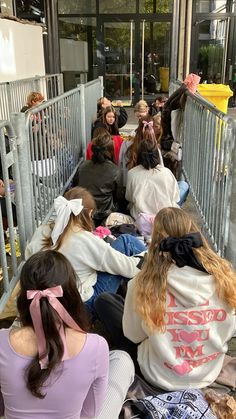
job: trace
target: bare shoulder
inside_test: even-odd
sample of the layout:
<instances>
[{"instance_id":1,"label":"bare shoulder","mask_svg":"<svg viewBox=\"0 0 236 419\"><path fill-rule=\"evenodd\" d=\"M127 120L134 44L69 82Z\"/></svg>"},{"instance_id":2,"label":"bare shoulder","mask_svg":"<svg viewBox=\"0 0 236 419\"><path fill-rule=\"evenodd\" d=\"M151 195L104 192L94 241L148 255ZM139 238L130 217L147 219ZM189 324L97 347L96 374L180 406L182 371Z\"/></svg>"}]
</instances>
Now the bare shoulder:
<instances>
[{"instance_id":1,"label":"bare shoulder","mask_svg":"<svg viewBox=\"0 0 236 419\"><path fill-rule=\"evenodd\" d=\"M87 333L85 333L79 332L69 328L66 328L66 339L68 350L69 357L72 357L80 353L84 346L86 342L87 338Z\"/></svg>"},{"instance_id":2,"label":"bare shoulder","mask_svg":"<svg viewBox=\"0 0 236 419\"><path fill-rule=\"evenodd\" d=\"M29 327L23 327L21 328L14 328L10 331L9 338L10 344L15 352L19 353L20 355L29 356L35 356L37 353L37 341L36 336L33 329Z\"/></svg>"}]
</instances>

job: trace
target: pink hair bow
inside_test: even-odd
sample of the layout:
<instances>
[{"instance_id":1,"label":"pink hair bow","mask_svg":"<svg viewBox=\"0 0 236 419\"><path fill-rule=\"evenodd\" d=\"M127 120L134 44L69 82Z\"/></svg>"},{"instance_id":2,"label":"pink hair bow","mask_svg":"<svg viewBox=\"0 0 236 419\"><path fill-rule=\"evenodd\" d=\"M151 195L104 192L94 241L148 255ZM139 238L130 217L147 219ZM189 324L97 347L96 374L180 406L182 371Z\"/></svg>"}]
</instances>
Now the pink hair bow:
<instances>
[{"instance_id":1,"label":"pink hair bow","mask_svg":"<svg viewBox=\"0 0 236 419\"><path fill-rule=\"evenodd\" d=\"M153 128L153 121L152 120L150 121L149 122L144 120L145 121L142 121L145 129L147 126Z\"/></svg>"},{"instance_id":2,"label":"pink hair bow","mask_svg":"<svg viewBox=\"0 0 236 419\"><path fill-rule=\"evenodd\" d=\"M83 332L83 331L76 323L69 314L64 307L56 297L63 297L63 290L61 286L57 286L42 290L27 290L27 299L32 299L30 306L30 312L35 332L37 339L38 350L39 356L39 362L41 369L47 369L48 363L47 345L45 337L41 314L40 304L40 300L42 297L46 297L49 303L54 309L58 314L61 320L58 325L58 329L60 337L63 343L64 348L64 352L62 360L65 360L69 358L66 343L64 327L62 321L66 324L73 329L78 331Z\"/></svg>"}]
</instances>

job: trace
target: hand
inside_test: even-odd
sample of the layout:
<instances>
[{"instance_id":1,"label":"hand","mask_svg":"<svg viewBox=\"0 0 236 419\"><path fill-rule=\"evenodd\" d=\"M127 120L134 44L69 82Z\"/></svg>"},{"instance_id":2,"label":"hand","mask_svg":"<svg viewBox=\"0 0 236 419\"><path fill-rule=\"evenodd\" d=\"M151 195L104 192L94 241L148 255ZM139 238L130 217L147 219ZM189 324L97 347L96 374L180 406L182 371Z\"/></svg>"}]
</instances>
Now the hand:
<instances>
[{"instance_id":1,"label":"hand","mask_svg":"<svg viewBox=\"0 0 236 419\"><path fill-rule=\"evenodd\" d=\"M116 106L122 107L123 105L123 104L121 100L119 100L116 102Z\"/></svg>"},{"instance_id":2,"label":"hand","mask_svg":"<svg viewBox=\"0 0 236 419\"><path fill-rule=\"evenodd\" d=\"M5 196L5 190L4 183L2 179L0 179L0 196Z\"/></svg>"}]
</instances>

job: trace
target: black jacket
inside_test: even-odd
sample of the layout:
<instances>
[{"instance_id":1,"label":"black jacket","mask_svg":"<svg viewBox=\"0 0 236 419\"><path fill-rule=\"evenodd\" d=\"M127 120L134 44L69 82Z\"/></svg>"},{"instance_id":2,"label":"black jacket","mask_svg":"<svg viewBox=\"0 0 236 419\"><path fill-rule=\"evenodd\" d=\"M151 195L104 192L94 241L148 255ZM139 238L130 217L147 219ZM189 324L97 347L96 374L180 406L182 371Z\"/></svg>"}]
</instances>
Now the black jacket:
<instances>
[{"instance_id":1,"label":"black jacket","mask_svg":"<svg viewBox=\"0 0 236 419\"><path fill-rule=\"evenodd\" d=\"M162 148L166 149L163 145L163 141L167 141L168 137L170 140L170 146L167 148L170 149L173 141L173 137L171 129L171 113L172 111L180 108L184 108L185 103L186 101L186 97L185 92L188 90L186 85L182 84L168 99L163 108L162 114L161 121L163 132L162 139L161 144L162 142Z\"/></svg>"},{"instance_id":2,"label":"black jacket","mask_svg":"<svg viewBox=\"0 0 236 419\"><path fill-rule=\"evenodd\" d=\"M80 186L86 188L93 196L95 200L97 209L95 217L102 219L107 217L112 211L116 210L115 206L122 193L121 180L121 176L119 167L112 162L108 160L101 164L95 163L91 160L87 160L82 163L79 167L73 181L73 186Z\"/></svg>"}]
</instances>

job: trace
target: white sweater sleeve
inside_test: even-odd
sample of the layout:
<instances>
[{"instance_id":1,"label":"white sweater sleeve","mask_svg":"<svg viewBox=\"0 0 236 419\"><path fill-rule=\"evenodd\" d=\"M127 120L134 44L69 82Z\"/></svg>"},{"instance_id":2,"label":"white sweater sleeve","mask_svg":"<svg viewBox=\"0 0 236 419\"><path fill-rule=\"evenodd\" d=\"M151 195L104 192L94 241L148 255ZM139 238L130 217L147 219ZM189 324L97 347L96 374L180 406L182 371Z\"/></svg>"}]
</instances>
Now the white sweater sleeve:
<instances>
[{"instance_id":1,"label":"white sweater sleeve","mask_svg":"<svg viewBox=\"0 0 236 419\"><path fill-rule=\"evenodd\" d=\"M107 243L103 242L106 246L106 249L101 260L101 264L99 270L105 272L111 273L112 274L121 275L127 278L133 278L139 271L138 265L140 261L139 257L127 256L114 249Z\"/></svg>"},{"instance_id":2,"label":"white sweater sleeve","mask_svg":"<svg viewBox=\"0 0 236 419\"><path fill-rule=\"evenodd\" d=\"M173 206L178 206L176 205L180 200L180 195L178 183L176 180L176 179L172 173L171 172L173 183Z\"/></svg>"},{"instance_id":3,"label":"white sweater sleeve","mask_svg":"<svg viewBox=\"0 0 236 419\"><path fill-rule=\"evenodd\" d=\"M78 254L78 260L82 261L89 267L95 270L117 275L121 275L128 278L132 278L141 270L137 267L140 261L140 257L127 256L112 248L108 243L92 234L92 233L83 231L83 232L74 235L74 241L70 248L70 252L73 252L75 255ZM144 256L141 253L140 256ZM77 240L76 235L78 238Z\"/></svg>"},{"instance_id":4,"label":"white sweater sleeve","mask_svg":"<svg viewBox=\"0 0 236 419\"><path fill-rule=\"evenodd\" d=\"M32 255L37 252L41 250L43 246L43 241L46 237L50 236L51 230L49 226L50 225L40 225L36 230L31 240L27 245L25 251L25 258L26 260Z\"/></svg>"},{"instance_id":5,"label":"white sweater sleeve","mask_svg":"<svg viewBox=\"0 0 236 419\"><path fill-rule=\"evenodd\" d=\"M126 200L130 203L132 203L132 196L133 198L132 189L132 173L130 173L130 170L127 175L126 193L125 196Z\"/></svg>"},{"instance_id":6,"label":"white sweater sleeve","mask_svg":"<svg viewBox=\"0 0 236 419\"><path fill-rule=\"evenodd\" d=\"M130 340L135 343L140 343L148 337L144 331L142 327L142 321L141 319L135 310L134 305L134 294L135 278L128 282L128 287L127 294L125 300L123 317L122 322L124 335Z\"/></svg>"}]
</instances>

